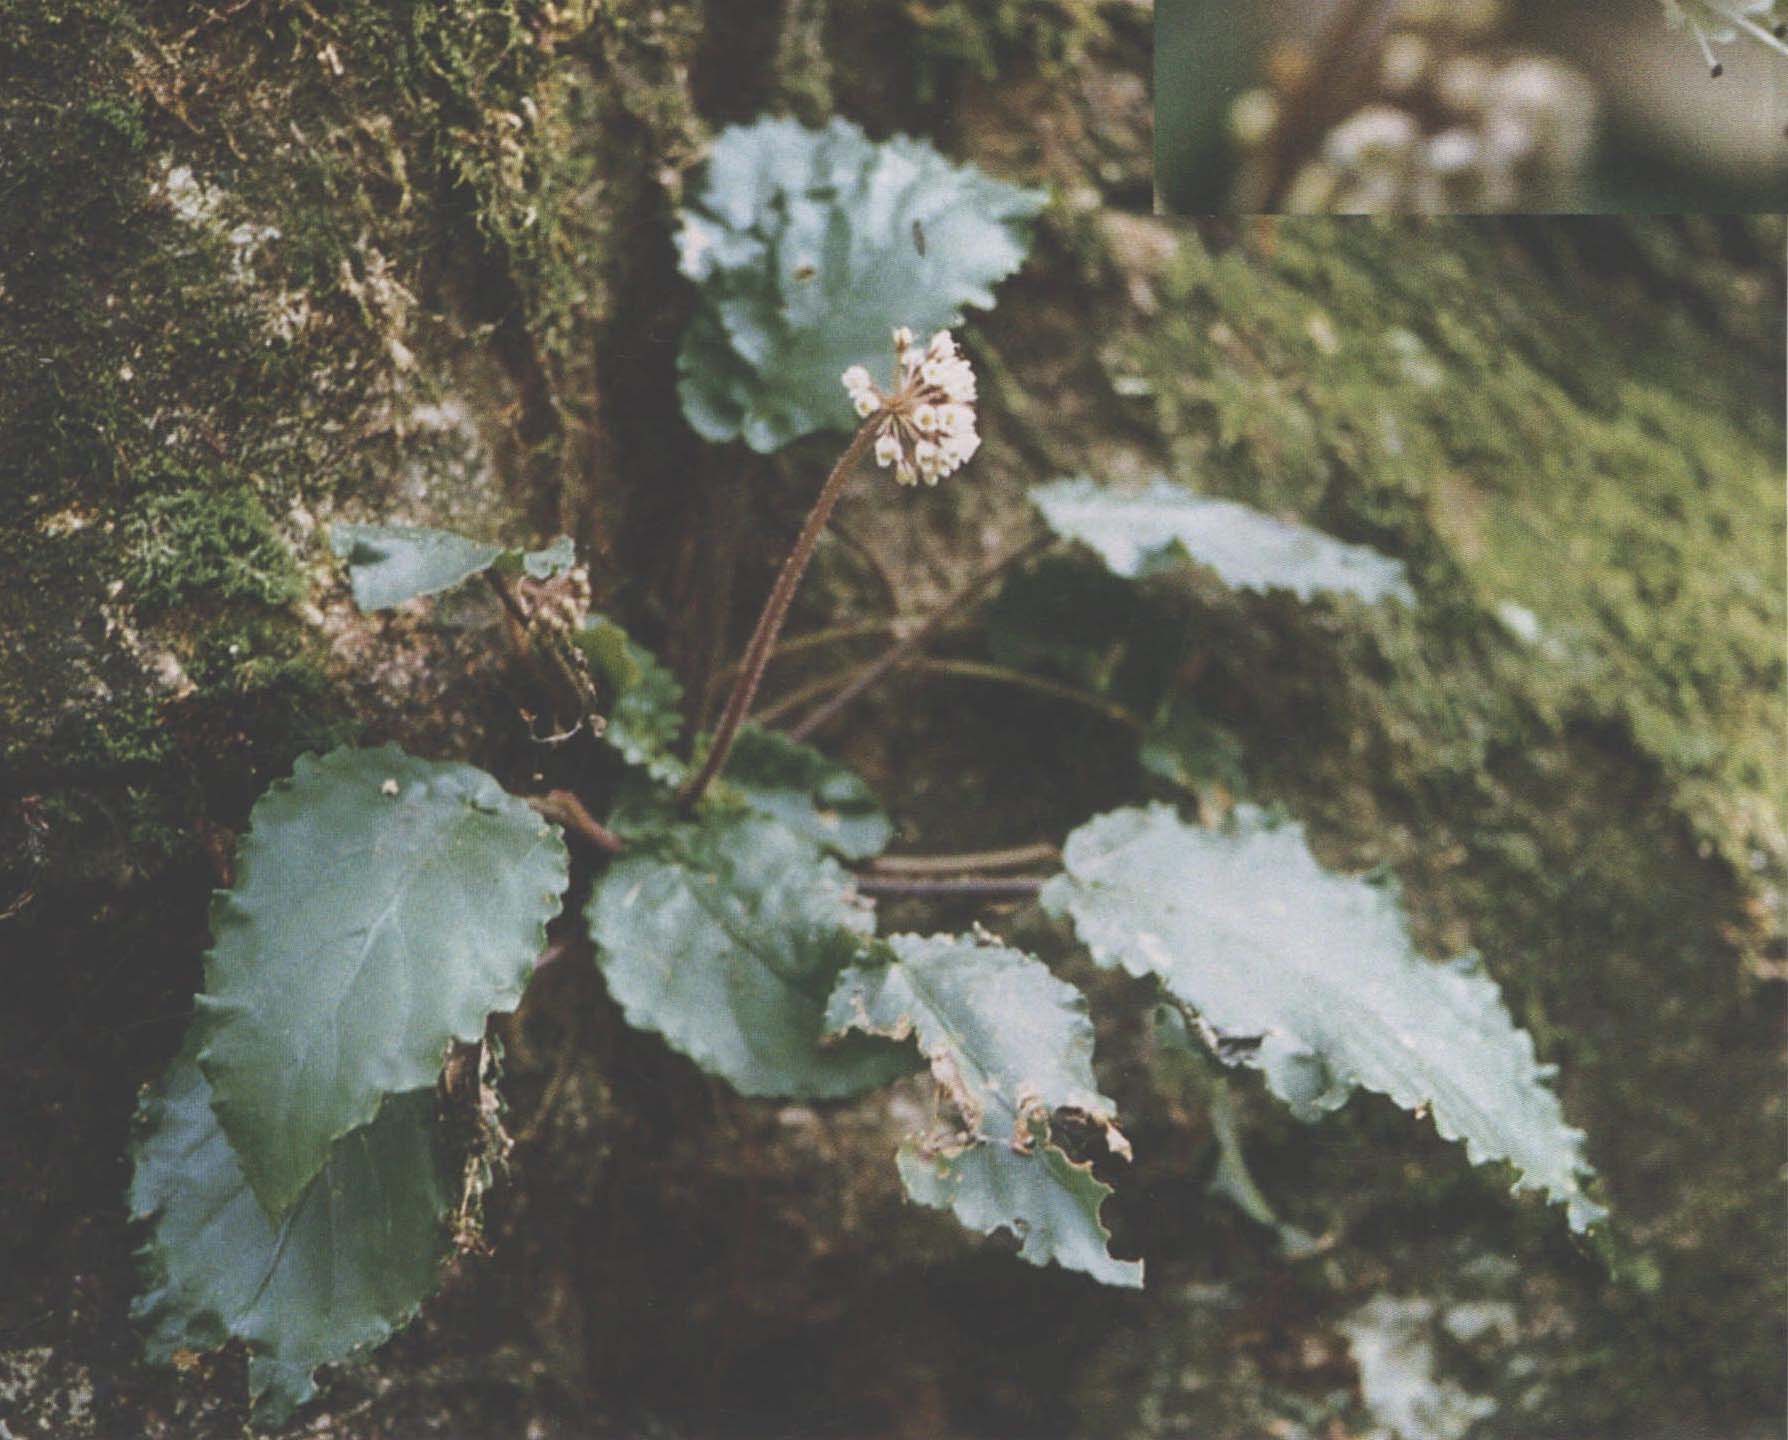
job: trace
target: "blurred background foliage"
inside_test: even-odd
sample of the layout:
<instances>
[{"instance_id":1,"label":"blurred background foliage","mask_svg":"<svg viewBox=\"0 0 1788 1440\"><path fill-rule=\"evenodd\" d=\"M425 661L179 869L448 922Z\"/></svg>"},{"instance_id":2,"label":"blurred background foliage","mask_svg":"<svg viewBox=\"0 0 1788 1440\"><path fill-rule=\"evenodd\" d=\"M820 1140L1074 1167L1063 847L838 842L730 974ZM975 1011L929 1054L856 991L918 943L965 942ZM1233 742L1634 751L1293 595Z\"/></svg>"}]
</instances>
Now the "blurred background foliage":
<instances>
[{"instance_id":1,"label":"blurred background foliage","mask_svg":"<svg viewBox=\"0 0 1788 1440\"><path fill-rule=\"evenodd\" d=\"M1438 8L1442 19L1455 8L1494 15L1477 50L1489 58L1525 51L1563 63L1586 78L1597 108L1593 148L1576 182L1566 193L1514 205L1458 205L1453 208L1672 213L1774 212L1788 208L1788 59L1747 42L1718 47L1724 74L1714 81L1689 31L1669 28L1657 0L1589 0L1562 6L1547 0L1496 0L1488 4ZM1374 15L1381 34L1396 27L1381 22L1402 4L1411 13L1435 9L1423 0L1386 0L1383 6L1350 6L1343 0L1291 3L1287 0L1160 0L1156 7L1157 174L1160 206L1170 214L1207 214L1254 208L1236 187L1242 159L1235 132L1236 100L1307 66L1322 80L1336 65L1321 39L1338 14L1349 9Z\"/></svg>"}]
</instances>

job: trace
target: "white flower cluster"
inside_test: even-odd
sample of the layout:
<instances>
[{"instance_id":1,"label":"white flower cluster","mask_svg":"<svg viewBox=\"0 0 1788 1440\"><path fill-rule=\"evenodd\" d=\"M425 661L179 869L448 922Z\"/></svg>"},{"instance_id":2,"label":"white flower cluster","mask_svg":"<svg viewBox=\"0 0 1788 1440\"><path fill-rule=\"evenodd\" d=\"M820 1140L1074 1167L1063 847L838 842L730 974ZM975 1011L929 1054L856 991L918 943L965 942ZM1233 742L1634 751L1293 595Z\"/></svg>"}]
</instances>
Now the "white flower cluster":
<instances>
[{"instance_id":1,"label":"white flower cluster","mask_svg":"<svg viewBox=\"0 0 1788 1440\"><path fill-rule=\"evenodd\" d=\"M876 462L884 468L892 467L900 484L933 484L964 466L980 446L975 409L977 394L975 374L948 331L938 331L923 348L917 345L912 330L903 326L893 331L896 366L894 385L889 393L877 388L865 366L851 366L841 377L858 415L866 420L879 416L874 441Z\"/></svg>"},{"instance_id":2,"label":"white flower cluster","mask_svg":"<svg viewBox=\"0 0 1788 1440\"><path fill-rule=\"evenodd\" d=\"M1304 213L1497 212L1572 208L1592 150L1597 117L1594 89L1575 69L1549 57L1508 52L1494 43L1499 16L1495 5L1439 6L1428 0L1404 0L1396 25L1381 43L1372 96L1328 130L1309 152L1286 157L1280 146L1280 100L1271 90L1252 90L1237 100L1230 125L1245 158L1237 201L1273 198L1273 209Z\"/></svg>"},{"instance_id":3,"label":"white flower cluster","mask_svg":"<svg viewBox=\"0 0 1788 1440\"><path fill-rule=\"evenodd\" d=\"M1668 21L1674 28L1686 28L1692 33L1713 76L1719 77L1725 69L1713 52L1712 46L1748 39L1788 57L1788 23L1784 23L1782 7L1778 0L1662 0Z\"/></svg>"}]
</instances>

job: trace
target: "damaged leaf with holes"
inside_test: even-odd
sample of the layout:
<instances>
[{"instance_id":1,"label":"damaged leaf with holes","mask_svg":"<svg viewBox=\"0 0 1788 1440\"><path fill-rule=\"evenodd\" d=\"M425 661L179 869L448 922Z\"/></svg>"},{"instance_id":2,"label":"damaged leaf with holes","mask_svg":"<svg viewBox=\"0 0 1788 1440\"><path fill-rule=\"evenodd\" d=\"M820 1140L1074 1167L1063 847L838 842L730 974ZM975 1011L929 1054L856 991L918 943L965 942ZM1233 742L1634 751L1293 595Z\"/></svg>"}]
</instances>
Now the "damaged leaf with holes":
<instances>
[{"instance_id":1,"label":"damaged leaf with holes","mask_svg":"<svg viewBox=\"0 0 1788 1440\"><path fill-rule=\"evenodd\" d=\"M1098 1091L1092 1068L1094 1033L1083 996L1030 955L974 937L895 935L879 946L873 959L845 970L827 1005L827 1026L835 1035L856 1032L915 1042L929 1064L950 1120L934 1133L911 1136L898 1153L898 1168L908 1193L916 1202L953 1211L965 1226L981 1233L1008 1230L1020 1238L1020 1256L1035 1265L1054 1263L1116 1286L1141 1287L1142 1264L1112 1258L1100 1210L1111 1189L1062 1149L1052 1131L1053 1116L1066 1111L1092 1122L1111 1153L1128 1159L1131 1147L1114 1123L1115 1106Z\"/></svg>"}]
</instances>

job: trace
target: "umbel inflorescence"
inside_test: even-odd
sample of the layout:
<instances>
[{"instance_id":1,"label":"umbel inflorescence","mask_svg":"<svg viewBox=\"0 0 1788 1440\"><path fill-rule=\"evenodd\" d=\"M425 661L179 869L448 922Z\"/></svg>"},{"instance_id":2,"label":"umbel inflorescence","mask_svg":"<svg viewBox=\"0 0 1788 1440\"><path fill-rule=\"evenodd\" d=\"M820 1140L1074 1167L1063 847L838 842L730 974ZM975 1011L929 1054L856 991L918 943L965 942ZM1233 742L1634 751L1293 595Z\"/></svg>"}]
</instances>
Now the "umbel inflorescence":
<instances>
[{"instance_id":1,"label":"umbel inflorescence","mask_svg":"<svg viewBox=\"0 0 1788 1440\"><path fill-rule=\"evenodd\" d=\"M980 446L974 407L977 395L975 374L947 330L936 332L925 347L918 347L911 329L903 326L892 331L896 362L894 384L887 393L876 386L865 366L851 366L841 377L859 416L876 424L875 457L880 467L892 467L900 484L933 484L964 466Z\"/></svg>"}]
</instances>

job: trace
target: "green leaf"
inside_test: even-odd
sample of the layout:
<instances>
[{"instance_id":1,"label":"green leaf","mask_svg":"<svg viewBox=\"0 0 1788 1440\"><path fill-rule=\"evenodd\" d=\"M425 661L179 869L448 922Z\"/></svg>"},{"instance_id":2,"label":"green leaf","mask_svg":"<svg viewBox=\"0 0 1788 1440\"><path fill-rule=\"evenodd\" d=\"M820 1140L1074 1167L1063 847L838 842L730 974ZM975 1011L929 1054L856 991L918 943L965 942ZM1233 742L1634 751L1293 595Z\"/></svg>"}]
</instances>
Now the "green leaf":
<instances>
[{"instance_id":1,"label":"green leaf","mask_svg":"<svg viewBox=\"0 0 1788 1440\"><path fill-rule=\"evenodd\" d=\"M994 285L1018 269L1028 250L1028 223L1046 202L1043 192L1012 187L969 167L953 166L928 144L901 135L877 144L847 120L835 119L822 131L789 120L768 119L722 132L683 215L678 237L682 272L698 285L698 303L678 355L684 415L703 438L718 442L739 438L766 453L817 430L852 431L858 424L839 379L846 367L864 363L874 374L891 370L891 328L906 324L920 334L959 323L964 306L992 307Z\"/></svg>"},{"instance_id":2,"label":"green leaf","mask_svg":"<svg viewBox=\"0 0 1788 1440\"><path fill-rule=\"evenodd\" d=\"M1114 1190L1095 1178L1089 1165L1075 1163L1041 1133L1032 1133L1023 1152L993 1144L975 1144L955 1154L908 1143L897 1154L897 1167L908 1195L915 1203L953 1211L965 1227L985 1235L1004 1229L1022 1237L1020 1257L1037 1266L1053 1262L1111 1286L1142 1288L1143 1263L1115 1260L1106 1249L1109 1235L1099 1218L1100 1207Z\"/></svg>"},{"instance_id":3,"label":"green leaf","mask_svg":"<svg viewBox=\"0 0 1788 1440\"><path fill-rule=\"evenodd\" d=\"M1023 952L971 938L900 935L882 947L886 963L854 965L842 974L827 1007L827 1027L837 1035L848 1031L917 1041L947 1102L954 1123L946 1133L912 1138L901 1150L899 1168L910 1197L921 1203L954 1210L963 1224L982 1233L1008 1228L1022 1239L1021 1256L1037 1266L1054 1261L1109 1284L1140 1287L1143 1266L1111 1258L1099 1207L1112 1191L1050 1141L1050 1120L1055 1111L1070 1110L1104 1128L1110 1148L1128 1157L1129 1146L1112 1121L1114 1105L1099 1092L1091 1067L1094 1033L1082 995Z\"/></svg>"},{"instance_id":4,"label":"green leaf","mask_svg":"<svg viewBox=\"0 0 1788 1440\"><path fill-rule=\"evenodd\" d=\"M839 971L863 954L874 920L850 893L847 876L806 839L760 815L719 808L705 812L699 823L676 825L636 839L599 879L586 909L590 930L609 989L634 1026L658 1033L674 1048L749 1096L836 1098L871 1088L911 1069L898 1047L861 1039L821 1046L826 998Z\"/></svg>"},{"instance_id":5,"label":"green leaf","mask_svg":"<svg viewBox=\"0 0 1788 1440\"><path fill-rule=\"evenodd\" d=\"M574 543L569 536L558 536L543 550L528 552L507 549L496 561L496 568L507 573L520 573L538 581L548 580L575 567L576 561Z\"/></svg>"},{"instance_id":6,"label":"green leaf","mask_svg":"<svg viewBox=\"0 0 1788 1440\"><path fill-rule=\"evenodd\" d=\"M748 807L778 821L822 847L848 860L864 860L882 852L894 830L873 791L856 773L812 747L772 731L748 725L740 730L724 773L725 789L739 797Z\"/></svg>"},{"instance_id":7,"label":"green leaf","mask_svg":"<svg viewBox=\"0 0 1788 1440\"><path fill-rule=\"evenodd\" d=\"M203 1006L210 1019L200 1061L214 1089L217 1114L265 1208L275 1216L285 1213L326 1160L333 1141L372 1119L383 1096L432 1084L449 1040L477 1040L489 1013L516 1005L568 882L568 857L558 832L475 767L418 760L388 746L299 759L291 780L274 784L256 805L238 854L235 887L215 897Z\"/></svg>"},{"instance_id":8,"label":"green leaf","mask_svg":"<svg viewBox=\"0 0 1788 1440\"><path fill-rule=\"evenodd\" d=\"M543 580L571 567L575 560L570 539L562 536L544 551L529 552L475 541L444 530L398 525L365 525L338 523L331 526L332 552L347 563L354 602L363 612L393 607L414 598L448 590L493 567Z\"/></svg>"},{"instance_id":9,"label":"green leaf","mask_svg":"<svg viewBox=\"0 0 1788 1440\"><path fill-rule=\"evenodd\" d=\"M167 1364L179 1350L202 1352L239 1338L250 1351L249 1383L257 1423L277 1426L316 1392L312 1371L384 1342L438 1286L449 1196L436 1153L433 1092L420 1091L389 1097L372 1123L342 1136L285 1218L273 1222L259 1204L213 1111L211 1089L188 1046L140 1102L132 1147L134 1170L128 1197L133 1218L151 1224L148 1242L139 1253L145 1285L131 1312L145 1326L149 1358Z\"/></svg>"},{"instance_id":10,"label":"green leaf","mask_svg":"<svg viewBox=\"0 0 1788 1440\"><path fill-rule=\"evenodd\" d=\"M1531 1037L1513 1023L1494 982L1469 960L1434 965L1416 953L1398 902L1386 888L1326 872L1315 861L1298 825L1271 826L1258 811L1244 806L1227 834L1188 826L1170 808L1158 805L1100 816L1070 836L1064 851L1066 873L1046 885L1041 901L1053 914L1068 914L1096 962L1159 978L1212 1029L1220 1058L1260 1068L1274 1091L1306 1120L1340 1105L1357 1085L1384 1094L1408 1110L1429 1110L1442 1136L1463 1142L1474 1163L1505 1160L1517 1167L1517 1189L1539 1189L1566 1205L1572 1227L1584 1230L1605 1214L1581 1189L1583 1134L1565 1123L1558 1100L1545 1083L1555 1071L1537 1063Z\"/></svg>"},{"instance_id":11,"label":"green leaf","mask_svg":"<svg viewBox=\"0 0 1788 1440\"><path fill-rule=\"evenodd\" d=\"M1231 587L1261 591L1287 589L1305 600L1322 593L1348 593L1370 602L1389 597L1413 600L1402 564L1366 546L1350 544L1235 501L1199 496L1159 478L1140 491L1103 488L1085 477L1058 481L1033 489L1030 496L1056 534L1090 547L1116 574L1132 579L1156 571L1180 556L1210 567Z\"/></svg>"},{"instance_id":12,"label":"green leaf","mask_svg":"<svg viewBox=\"0 0 1788 1440\"><path fill-rule=\"evenodd\" d=\"M1216 786L1235 794L1247 789L1243 746L1233 733L1203 715L1193 697L1182 692L1169 695L1151 719L1138 753L1141 766L1157 779L1191 795L1199 795Z\"/></svg>"},{"instance_id":13,"label":"green leaf","mask_svg":"<svg viewBox=\"0 0 1788 1440\"><path fill-rule=\"evenodd\" d=\"M629 764L643 768L655 779L670 786L681 782L686 767L672 751L682 729L682 689L670 671L612 620L593 614L574 640L587 659L606 711L607 725L602 739Z\"/></svg>"}]
</instances>

